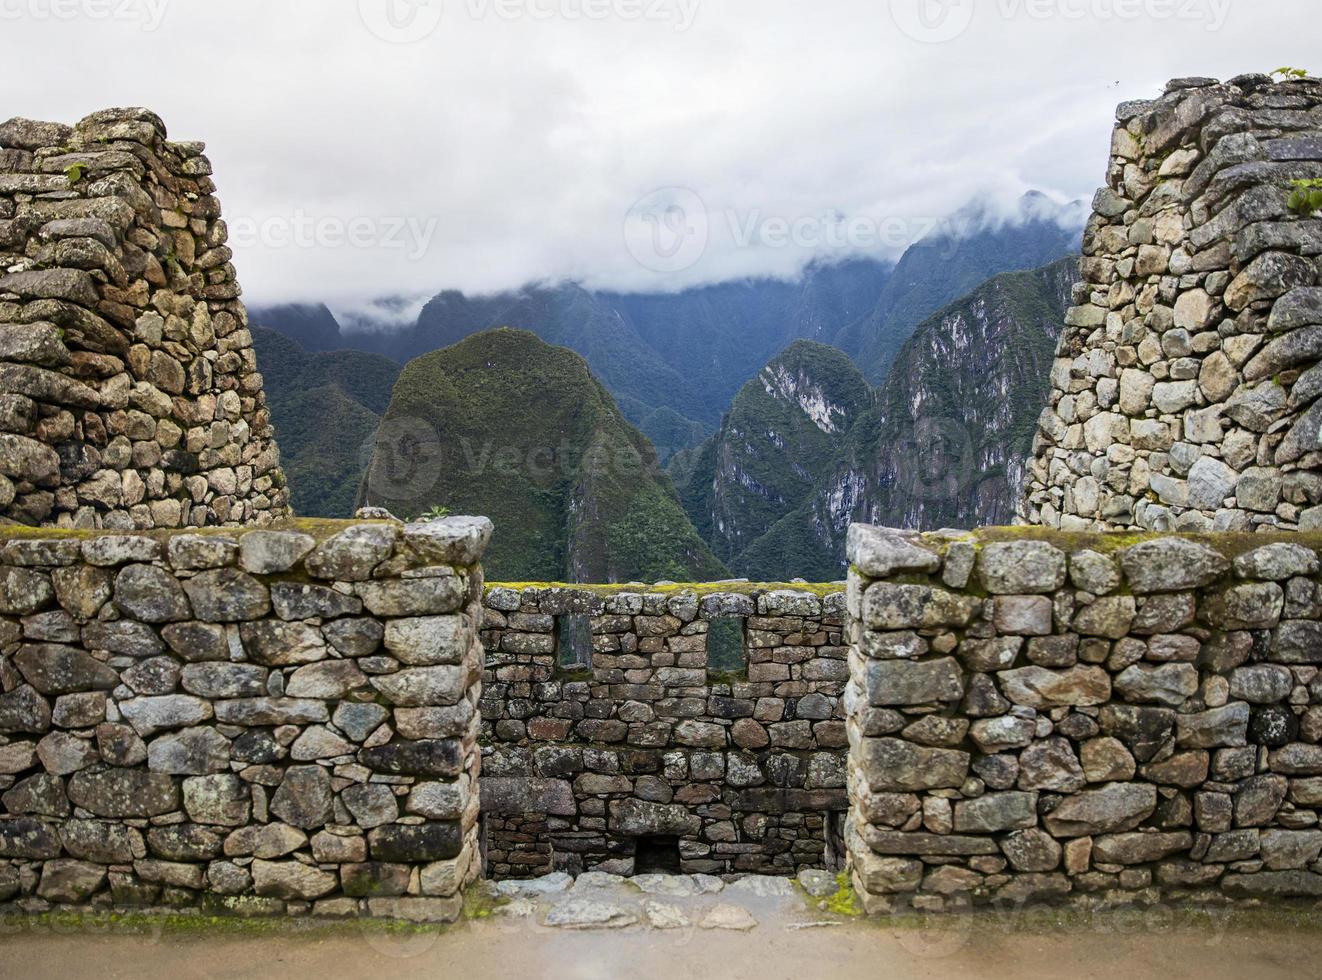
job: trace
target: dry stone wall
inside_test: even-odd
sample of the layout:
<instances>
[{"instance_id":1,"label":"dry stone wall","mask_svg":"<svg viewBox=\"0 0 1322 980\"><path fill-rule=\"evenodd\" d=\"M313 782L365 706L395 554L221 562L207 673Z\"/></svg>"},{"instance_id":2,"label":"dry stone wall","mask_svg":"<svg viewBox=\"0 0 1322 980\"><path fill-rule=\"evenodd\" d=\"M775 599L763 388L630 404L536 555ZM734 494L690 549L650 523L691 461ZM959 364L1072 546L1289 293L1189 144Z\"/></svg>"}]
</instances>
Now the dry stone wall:
<instances>
[{"instance_id":1,"label":"dry stone wall","mask_svg":"<svg viewBox=\"0 0 1322 980\"><path fill-rule=\"evenodd\" d=\"M1238 899L1322 898L1322 533L1167 536L1082 535L1039 529L1005 529L949 536L921 535L855 524L850 533L848 734L850 813L845 837L855 886L870 911L957 909L979 904L1070 901L1092 908L1172 899L1210 905Z\"/></svg>"},{"instance_id":2,"label":"dry stone wall","mask_svg":"<svg viewBox=\"0 0 1322 980\"><path fill-rule=\"evenodd\" d=\"M798 869L840 864L846 744L842 695L847 677L843 591L711 586L644 591L628 587L492 587L487 590L482 635L487 657L482 702L484 749L482 788L487 874L496 878L536 876L553 871L601 870L627 874L660 868L644 862L669 856L668 870L712 874L756 873L793 875ZM738 663L720 663L717 631ZM571 649L577 628L582 649Z\"/></svg>"},{"instance_id":3,"label":"dry stone wall","mask_svg":"<svg viewBox=\"0 0 1322 980\"><path fill-rule=\"evenodd\" d=\"M1041 419L1021 508L1023 521L1067 530L1136 529L1185 531L1322 528L1322 220L1287 207L1294 182L1322 179L1322 80L1308 79L1279 83L1255 74L1221 84L1209 79L1178 79L1155 101L1122 104L1118 112L1106 185L1098 192L1083 243L1082 276L1053 367L1051 399Z\"/></svg>"},{"instance_id":4,"label":"dry stone wall","mask_svg":"<svg viewBox=\"0 0 1322 980\"><path fill-rule=\"evenodd\" d=\"M492 529L485 519L453 518L425 524L325 522L275 530L140 533L0 530L0 900L34 912L59 904L134 906L204 905L219 910L385 916L448 921L460 913L463 887L480 873L478 822L481 555Z\"/></svg>"},{"instance_id":5,"label":"dry stone wall","mask_svg":"<svg viewBox=\"0 0 1322 980\"><path fill-rule=\"evenodd\" d=\"M265 523L287 514L287 494L233 265L203 143L169 142L162 120L144 109L100 111L71 126L15 118L0 125L0 517L26 524L123 530Z\"/></svg>"}]
</instances>

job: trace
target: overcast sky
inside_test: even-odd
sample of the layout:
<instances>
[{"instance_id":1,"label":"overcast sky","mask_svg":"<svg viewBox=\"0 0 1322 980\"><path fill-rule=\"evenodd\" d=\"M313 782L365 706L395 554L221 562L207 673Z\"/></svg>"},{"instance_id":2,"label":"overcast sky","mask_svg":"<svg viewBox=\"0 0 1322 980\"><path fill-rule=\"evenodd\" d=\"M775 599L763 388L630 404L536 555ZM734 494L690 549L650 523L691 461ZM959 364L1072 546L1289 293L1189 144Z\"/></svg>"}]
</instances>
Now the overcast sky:
<instances>
[{"instance_id":1,"label":"overcast sky","mask_svg":"<svg viewBox=\"0 0 1322 980\"><path fill-rule=\"evenodd\" d=\"M445 287L484 292L538 279L575 278L603 288L655 289L753 274L792 275L808 258L860 252L889 256L969 198L1013 199L1032 187L1064 200L1089 197L1102 180L1114 106L1122 100L1156 97L1169 77L1267 71L1285 64L1319 69L1315 0L225 0L0 0L0 63L6 96L0 114L69 121L110 105L146 105L163 116L173 138L206 140L249 303L325 299L343 308L375 296L428 294Z\"/></svg>"}]
</instances>

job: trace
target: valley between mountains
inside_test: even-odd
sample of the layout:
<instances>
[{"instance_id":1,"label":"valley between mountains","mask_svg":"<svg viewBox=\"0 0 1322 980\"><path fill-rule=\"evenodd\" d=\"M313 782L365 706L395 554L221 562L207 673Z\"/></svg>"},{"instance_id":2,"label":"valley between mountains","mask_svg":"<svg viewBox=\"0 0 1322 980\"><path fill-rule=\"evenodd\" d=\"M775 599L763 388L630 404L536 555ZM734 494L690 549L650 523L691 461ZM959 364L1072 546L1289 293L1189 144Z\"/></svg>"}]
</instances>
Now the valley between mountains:
<instances>
[{"instance_id":1,"label":"valley between mountains","mask_svg":"<svg viewBox=\"0 0 1322 980\"><path fill-rule=\"evenodd\" d=\"M748 280L656 294L600 293L574 283L538 284L490 297L442 291L403 327L342 323L322 304L252 308L252 332L297 511L308 516L348 516L360 505L383 506L406 518L442 508L491 516L498 528L485 564L492 580L602 581L839 579L843 575L844 534L852 521L927 529L1008 523L1077 268L1077 229L1070 209L1045 210L1044 198L1029 195L1017 218L929 236L891 265L864 258L810 266L798 281Z\"/></svg>"}]
</instances>

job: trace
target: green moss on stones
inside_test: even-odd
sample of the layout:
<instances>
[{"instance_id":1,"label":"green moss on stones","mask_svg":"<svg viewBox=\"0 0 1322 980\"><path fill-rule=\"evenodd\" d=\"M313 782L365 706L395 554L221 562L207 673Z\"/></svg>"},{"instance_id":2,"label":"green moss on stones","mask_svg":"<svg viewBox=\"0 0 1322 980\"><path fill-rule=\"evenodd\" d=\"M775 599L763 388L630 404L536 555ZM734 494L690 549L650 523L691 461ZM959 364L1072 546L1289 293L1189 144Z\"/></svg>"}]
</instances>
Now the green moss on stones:
<instances>
[{"instance_id":1,"label":"green moss on stones","mask_svg":"<svg viewBox=\"0 0 1322 980\"><path fill-rule=\"evenodd\" d=\"M13 540L91 540L105 536L139 536L164 541L179 535L199 535L238 539L247 534L258 531L294 531L310 535L320 542L348 528L366 525L392 523L384 520L291 518L277 523L247 526L129 530L108 530L72 529L53 527L36 527L13 523L0 523L0 542Z\"/></svg>"},{"instance_id":2,"label":"green moss on stones","mask_svg":"<svg viewBox=\"0 0 1322 980\"><path fill-rule=\"evenodd\" d=\"M55 935L94 930L102 934L169 936L178 940L211 940L229 937L242 938L263 937L330 938L343 935L349 930L380 935L434 933L446 931L446 923L415 923L398 919L364 918L295 917L284 915L267 915L211 914L199 911L160 912L144 911L116 911L65 908L23 917L33 930L47 929Z\"/></svg>"},{"instance_id":3,"label":"green moss on stones","mask_svg":"<svg viewBox=\"0 0 1322 980\"><path fill-rule=\"evenodd\" d=\"M1146 541L1176 537L1206 545L1232 560L1239 555L1276 542L1296 543L1315 549L1322 549L1322 531L1234 532L1191 533L1181 532L1067 532L1035 526L985 528L972 532L978 548L992 543L1021 540L1044 540L1067 552L1091 550L1104 554L1114 554ZM933 542L925 539L926 546L933 547Z\"/></svg>"},{"instance_id":4,"label":"green moss on stones","mask_svg":"<svg viewBox=\"0 0 1322 980\"><path fill-rule=\"evenodd\" d=\"M854 888L851 875L846 871L841 871L836 878L838 889L822 903L827 911L836 915L853 918L862 916L864 912L862 905Z\"/></svg>"},{"instance_id":5,"label":"green moss on stones","mask_svg":"<svg viewBox=\"0 0 1322 980\"><path fill-rule=\"evenodd\" d=\"M490 918L497 909L509 904L510 898L494 895L488 884L480 880L471 884L464 890L463 907L464 918L475 920Z\"/></svg>"},{"instance_id":6,"label":"green moss on stones","mask_svg":"<svg viewBox=\"0 0 1322 980\"><path fill-rule=\"evenodd\" d=\"M637 594L670 596L691 593L700 598L716 594L735 594L756 596L773 591L788 591L813 594L819 598L844 592L844 583L766 583L732 582L678 583L663 585L649 585L637 583L585 584L554 582L487 582L485 588L488 592L494 589L508 589L521 592L532 589L562 589L606 597L624 594Z\"/></svg>"}]
</instances>

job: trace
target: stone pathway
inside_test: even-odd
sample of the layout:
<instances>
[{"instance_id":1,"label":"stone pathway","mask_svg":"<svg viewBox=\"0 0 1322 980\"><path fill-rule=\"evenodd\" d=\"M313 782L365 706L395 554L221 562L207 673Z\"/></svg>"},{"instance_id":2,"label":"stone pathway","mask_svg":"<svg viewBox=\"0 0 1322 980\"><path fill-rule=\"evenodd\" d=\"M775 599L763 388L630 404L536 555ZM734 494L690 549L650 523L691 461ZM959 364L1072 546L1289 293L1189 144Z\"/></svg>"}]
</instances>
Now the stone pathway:
<instances>
[{"instance_id":1,"label":"stone pathway","mask_svg":"<svg viewBox=\"0 0 1322 980\"><path fill-rule=\"evenodd\" d=\"M508 880L486 885L496 902L492 913L500 918L527 920L547 928L577 930L638 928L667 931L692 928L747 932L762 926L798 929L839 924L840 917L827 914L818 904L839 889L834 875L824 871L804 871L797 879L752 875L728 883L714 876L646 874L630 878L599 872L586 872L576 879L562 872L531 880Z\"/></svg>"}]
</instances>

